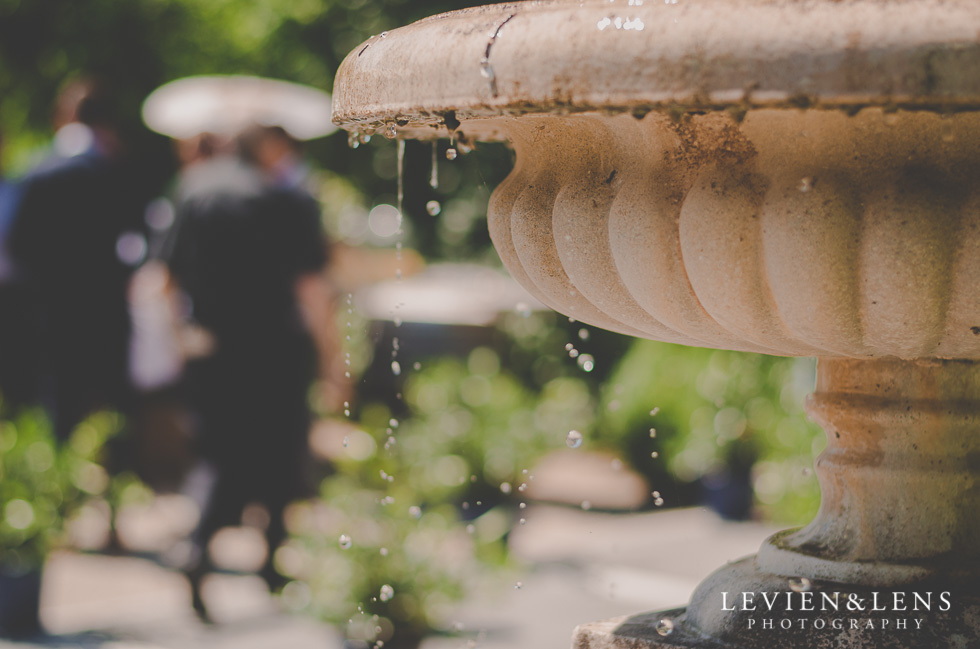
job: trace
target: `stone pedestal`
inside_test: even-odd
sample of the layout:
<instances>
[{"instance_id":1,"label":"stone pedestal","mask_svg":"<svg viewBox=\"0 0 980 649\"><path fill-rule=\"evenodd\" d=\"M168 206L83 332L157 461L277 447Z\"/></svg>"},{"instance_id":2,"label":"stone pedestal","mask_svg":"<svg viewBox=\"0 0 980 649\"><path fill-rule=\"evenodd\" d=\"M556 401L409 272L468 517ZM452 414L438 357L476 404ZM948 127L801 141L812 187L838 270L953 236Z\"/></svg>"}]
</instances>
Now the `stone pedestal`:
<instances>
[{"instance_id":1,"label":"stone pedestal","mask_svg":"<svg viewBox=\"0 0 980 649\"><path fill-rule=\"evenodd\" d=\"M750 649L780 646L839 647L846 637L862 648L971 647L980 643L980 424L980 363L974 361L820 360L817 388L808 400L807 411L825 427L829 445L816 464L823 497L818 517L804 529L779 533L768 539L757 555L719 569L698 587L688 608L586 625L575 630L575 649L705 647L723 646Z\"/></svg>"}]
</instances>

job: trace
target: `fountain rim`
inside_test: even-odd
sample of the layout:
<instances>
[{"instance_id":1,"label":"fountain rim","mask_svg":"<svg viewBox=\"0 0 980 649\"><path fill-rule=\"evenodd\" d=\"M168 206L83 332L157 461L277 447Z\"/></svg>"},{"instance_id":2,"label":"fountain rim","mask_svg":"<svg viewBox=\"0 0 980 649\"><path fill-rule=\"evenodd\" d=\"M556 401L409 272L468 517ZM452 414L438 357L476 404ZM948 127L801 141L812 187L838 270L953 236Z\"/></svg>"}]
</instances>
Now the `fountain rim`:
<instances>
[{"instance_id":1,"label":"fountain rim","mask_svg":"<svg viewBox=\"0 0 980 649\"><path fill-rule=\"evenodd\" d=\"M980 110L980 3L968 0L679 0L678 4L647 0L534 0L527 2L473 7L435 15L367 39L348 55L339 68L333 92L333 122L348 131L364 131L395 123L413 138L440 137L464 120L488 122L479 139L500 139L494 118L532 114L631 113L638 118L655 111L675 116L725 110L738 118L748 110L762 108L843 110L851 114L867 107L949 113ZM625 15L634 27L629 31L615 25ZM871 25L864 31L856 30L852 22L858 18ZM778 35L765 36L773 25L784 28ZM491 70L492 82L480 72L483 65ZM560 22L563 34L548 34Z\"/></svg>"}]
</instances>

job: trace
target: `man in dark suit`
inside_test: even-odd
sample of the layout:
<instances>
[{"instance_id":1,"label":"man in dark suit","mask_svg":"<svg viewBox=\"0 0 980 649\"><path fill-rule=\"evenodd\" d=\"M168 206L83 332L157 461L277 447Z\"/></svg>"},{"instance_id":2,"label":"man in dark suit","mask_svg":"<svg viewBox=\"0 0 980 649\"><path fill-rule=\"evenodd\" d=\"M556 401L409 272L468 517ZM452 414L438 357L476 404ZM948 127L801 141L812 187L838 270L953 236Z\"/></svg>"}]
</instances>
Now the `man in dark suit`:
<instances>
[{"instance_id":1,"label":"man in dark suit","mask_svg":"<svg viewBox=\"0 0 980 649\"><path fill-rule=\"evenodd\" d=\"M101 81L86 79L69 83L59 97L54 118L56 133L52 154L24 178L7 248L33 298L35 329L39 343L38 359L40 399L53 419L56 436L63 440L90 412L103 407L123 407L127 397L127 354L130 330L126 294L129 277L146 253L146 241L141 232L146 201L145 185L133 166L124 161L113 99L107 87Z\"/></svg>"},{"instance_id":2,"label":"man in dark suit","mask_svg":"<svg viewBox=\"0 0 980 649\"><path fill-rule=\"evenodd\" d=\"M214 482L193 540L195 553L186 571L191 581L194 607L202 617L208 616L201 594L202 578L213 568L207 553L208 542L221 527L239 523L245 504L260 503L269 513L267 532L268 558L260 573L273 591L284 582L274 568L273 553L285 538L284 511L289 502L303 494L302 470L308 455L308 432L312 422L307 393L317 373L319 340L332 325L323 275L328 245L320 224L320 208L311 196L294 188L276 185L263 176L260 169L234 156L222 155L191 166L182 177L175 241L169 261L172 274L191 304L194 323L208 332L213 343L207 353L187 363L185 379L199 425L197 449L213 470Z\"/></svg>"}]
</instances>

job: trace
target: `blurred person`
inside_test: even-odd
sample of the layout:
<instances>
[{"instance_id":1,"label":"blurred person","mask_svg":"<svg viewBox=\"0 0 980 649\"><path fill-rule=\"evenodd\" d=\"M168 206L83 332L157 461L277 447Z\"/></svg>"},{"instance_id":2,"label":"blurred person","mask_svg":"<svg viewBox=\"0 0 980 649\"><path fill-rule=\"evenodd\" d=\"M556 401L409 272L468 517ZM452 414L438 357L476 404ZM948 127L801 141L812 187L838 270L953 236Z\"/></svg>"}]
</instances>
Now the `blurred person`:
<instances>
[{"instance_id":1,"label":"blurred person","mask_svg":"<svg viewBox=\"0 0 980 649\"><path fill-rule=\"evenodd\" d=\"M180 180L175 239L169 262L171 272L188 299L193 322L208 333L208 344L199 347L197 357L188 361L185 374L193 409L198 419L198 453L213 469L213 483L198 527L192 537L193 553L186 571L191 583L195 610L207 620L207 610L201 594L201 581L212 568L208 542L221 527L239 524L246 504L262 504L270 514L265 533L269 553L260 573L272 591L285 581L274 568L273 554L286 536L283 516L287 503L304 495L303 468L308 458L308 434L312 419L307 394L319 367L330 366L328 341L334 323L323 272L327 259L327 241L321 226L319 205L308 193L269 182L259 168L240 157L222 154L187 167Z\"/></svg>"},{"instance_id":2,"label":"blurred person","mask_svg":"<svg viewBox=\"0 0 980 649\"><path fill-rule=\"evenodd\" d=\"M303 144L281 126L253 125L242 132L235 140L240 157L259 171L266 183L273 187L291 189L304 193L317 203L317 184L312 169L303 156ZM338 296L333 286L322 272L318 277L310 278L301 288L301 303L306 311L315 311L308 319L322 324L312 330L320 361L320 397L327 410L338 410L342 402L350 399L350 383L345 377L345 367L340 363L342 347L333 316ZM330 299L324 300L324 294Z\"/></svg>"},{"instance_id":3,"label":"blurred person","mask_svg":"<svg viewBox=\"0 0 980 649\"><path fill-rule=\"evenodd\" d=\"M0 167L0 315L0 371L0 408L8 412L30 403L36 398L36 368L33 359L36 343L30 316L32 309L30 296L10 254L8 247L8 239L17 206L20 189L16 183L5 176ZM0 155L3 149L3 138L0 134Z\"/></svg>"},{"instance_id":4,"label":"blurred person","mask_svg":"<svg viewBox=\"0 0 980 649\"><path fill-rule=\"evenodd\" d=\"M65 440L77 424L94 411L105 407L125 409L130 394L127 375L127 359L130 331L126 294L130 275L146 254L146 240L142 232L144 211L149 195L146 179L140 174L138 166L125 159L114 95L106 83L95 78L79 78L66 84L56 102L53 125L56 131L52 154L24 177L9 236L8 251L32 298L34 326L40 344L37 358L39 399L51 416L57 438Z\"/></svg>"},{"instance_id":5,"label":"blurred person","mask_svg":"<svg viewBox=\"0 0 980 649\"><path fill-rule=\"evenodd\" d=\"M267 126L255 125L245 130L238 138L238 143L242 156L257 167L272 185L295 188L315 196L315 188L311 178L311 169L302 156L302 144L280 126Z\"/></svg>"}]
</instances>

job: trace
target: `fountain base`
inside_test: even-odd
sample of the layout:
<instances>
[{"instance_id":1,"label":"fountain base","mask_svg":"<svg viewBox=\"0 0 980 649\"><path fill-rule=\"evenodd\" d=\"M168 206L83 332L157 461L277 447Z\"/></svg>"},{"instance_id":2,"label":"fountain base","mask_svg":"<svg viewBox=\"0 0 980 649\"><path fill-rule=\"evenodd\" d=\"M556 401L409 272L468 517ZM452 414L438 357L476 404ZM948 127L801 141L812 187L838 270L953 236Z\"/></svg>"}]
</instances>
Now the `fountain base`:
<instances>
[{"instance_id":1,"label":"fountain base","mask_svg":"<svg viewBox=\"0 0 980 649\"><path fill-rule=\"evenodd\" d=\"M808 526L775 534L764 543L758 554L720 568L697 587L688 609L646 614L580 626L575 632L574 649L648 649L701 648L764 649L780 647L895 649L949 647L980 648L980 521L975 514L980 506L980 368L978 361L873 359L820 359L815 392L808 399L807 410L827 431L828 447L815 463L822 490L821 510ZM666 636L662 619L672 628Z\"/></svg>"},{"instance_id":2,"label":"fountain base","mask_svg":"<svg viewBox=\"0 0 980 649\"><path fill-rule=\"evenodd\" d=\"M700 586L688 608L646 613L582 625L574 630L572 649L764 649L806 647L813 649L932 649L938 647L980 647L980 600L975 587L952 588L941 580L884 588L829 583L807 584L805 590L792 588L785 577L762 572L756 564L756 557L749 557L719 569Z\"/></svg>"}]
</instances>

